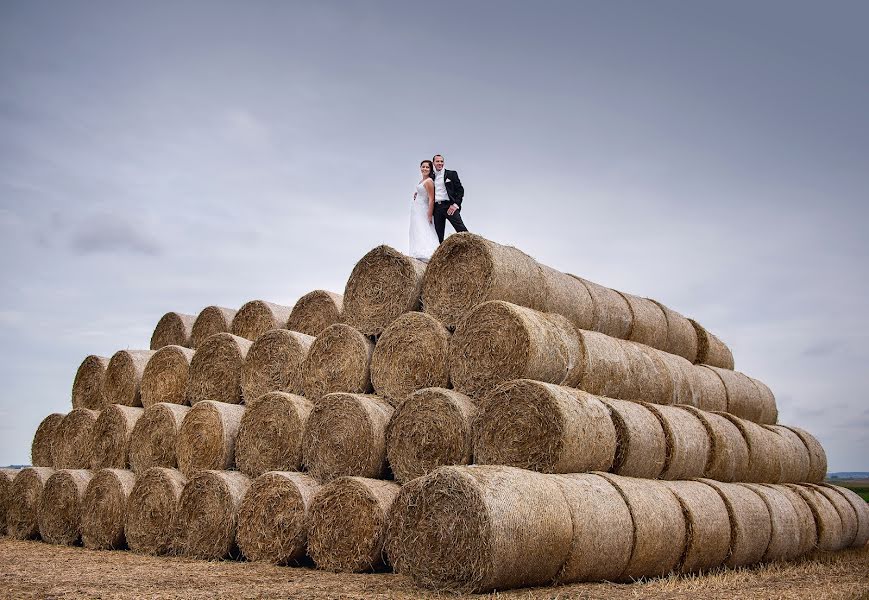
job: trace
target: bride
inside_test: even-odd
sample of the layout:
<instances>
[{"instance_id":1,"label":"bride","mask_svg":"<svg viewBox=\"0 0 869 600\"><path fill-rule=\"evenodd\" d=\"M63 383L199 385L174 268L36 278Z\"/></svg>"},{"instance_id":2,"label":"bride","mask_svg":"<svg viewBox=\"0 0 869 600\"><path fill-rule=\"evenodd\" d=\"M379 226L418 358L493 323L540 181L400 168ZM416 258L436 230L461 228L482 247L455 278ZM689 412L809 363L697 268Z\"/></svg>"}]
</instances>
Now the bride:
<instances>
[{"instance_id":1,"label":"bride","mask_svg":"<svg viewBox=\"0 0 869 600\"><path fill-rule=\"evenodd\" d=\"M409 234L409 256L427 263L439 244L438 238L433 223L434 197L434 185L433 181L434 173L433 163L429 160L423 160L420 164L421 180L417 185L411 207Z\"/></svg>"}]
</instances>

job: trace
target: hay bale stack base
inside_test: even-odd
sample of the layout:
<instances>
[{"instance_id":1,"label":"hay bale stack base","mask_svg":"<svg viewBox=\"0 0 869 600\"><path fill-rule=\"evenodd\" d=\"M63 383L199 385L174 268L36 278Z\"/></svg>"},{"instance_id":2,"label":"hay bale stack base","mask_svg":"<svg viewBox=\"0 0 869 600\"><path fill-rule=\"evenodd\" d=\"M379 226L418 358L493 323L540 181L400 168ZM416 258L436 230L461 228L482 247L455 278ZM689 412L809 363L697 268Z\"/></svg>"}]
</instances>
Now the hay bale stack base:
<instances>
[{"instance_id":1,"label":"hay bale stack base","mask_svg":"<svg viewBox=\"0 0 869 600\"><path fill-rule=\"evenodd\" d=\"M104 409L99 415L92 429L89 454L90 458L90 468L94 470L106 468L126 469L129 465L129 457L130 443L133 430L138 420L144 412L143 408L125 406L113 404Z\"/></svg>"},{"instance_id":2,"label":"hay bale stack base","mask_svg":"<svg viewBox=\"0 0 869 600\"><path fill-rule=\"evenodd\" d=\"M6 535L7 527L8 514L11 502L12 486L15 477L20 471L20 469L4 468L0 470L0 536Z\"/></svg>"},{"instance_id":3,"label":"hay bale stack base","mask_svg":"<svg viewBox=\"0 0 869 600\"><path fill-rule=\"evenodd\" d=\"M343 295L323 290L315 290L301 297L294 306L287 322L287 329L316 337L325 329L341 320L343 312Z\"/></svg>"},{"instance_id":4,"label":"hay bale stack base","mask_svg":"<svg viewBox=\"0 0 869 600\"><path fill-rule=\"evenodd\" d=\"M85 408L93 410L101 410L104 404L102 388L110 358L93 355L89 355L81 363L76 373L72 389L72 408Z\"/></svg>"},{"instance_id":5,"label":"hay bale stack base","mask_svg":"<svg viewBox=\"0 0 869 600\"><path fill-rule=\"evenodd\" d=\"M178 469L189 478L198 470L223 470L232 469L235 465L235 443L240 423L245 411L245 407L221 402L203 401L198 403L185 415L177 435L175 447Z\"/></svg>"},{"instance_id":6,"label":"hay bale stack base","mask_svg":"<svg viewBox=\"0 0 869 600\"><path fill-rule=\"evenodd\" d=\"M46 542L59 545L73 545L79 542L81 537L81 512L82 502L87 486L94 474L89 470L63 470L57 471L49 477L45 484L40 500L39 511L39 530L41 538Z\"/></svg>"},{"instance_id":7,"label":"hay bale stack base","mask_svg":"<svg viewBox=\"0 0 869 600\"><path fill-rule=\"evenodd\" d=\"M231 334L252 341L257 339L266 332L273 329L286 328L289 317L292 311L292 307L273 303L261 300L251 300L243 305L234 316L231 326Z\"/></svg>"},{"instance_id":8,"label":"hay bale stack base","mask_svg":"<svg viewBox=\"0 0 869 600\"><path fill-rule=\"evenodd\" d=\"M176 404L186 404L186 391L190 367L194 354L193 350L176 345L170 345L161 348L150 358L143 372L140 389L142 407L146 408L161 402Z\"/></svg>"},{"instance_id":9,"label":"hay bale stack base","mask_svg":"<svg viewBox=\"0 0 869 600\"><path fill-rule=\"evenodd\" d=\"M766 505L770 515L771 527L771 535L769 544L763 557L763 561L790 560L797 557L800 544L799 535L799 517L793 504L786 495L777 489L778 486L768 486L750 483L736 484L747 488L758 494Z\"/></svg>"},{"instance_id":10,"label":"hay bale stack base","mask_svg":"<svg viewBox=\"0 0 869 600\"><path fill-rule=\"evenodd\" d=\"M137 473L141 473L152 467L162 467L173 468L177 467L176 448L176 441L183 419L191 409L187 406L165 403L158 403L146 408L137 422L130 437L129 460L131 469Z\"/></svg>"},{"instance_id":11,"label":"hay bale stack base","mask_svg":"<svg viewBox=\"0 0 869 600\"><path fill-rule=\"evenodd\" d=\"M92 430L100 413L87 409L74 409L64 417L57 427L52 444L52 462L56 468L81 469L90 467L90 455L89 457Z\"/></svg>"},{"instance_id":12,"label":"hay bale stack base","mask_svg":"<svg viewBox=\"0 0 869 600\"><path fill-rule=\"evenodd\" d=\"M175 345L188 348L192 347L192 329L197 317L193 315L182 314L175 312L167 312L159 321L155 328L150 341L150 349L155 351L166 346Z\"/></svg>"},{"instance_id":13,"label":"hay bale stack base","mask_svg":"<svg viewBox=\"0 0 869 600\"><path fill-rule=\"evenodd\" d=\"M244 361L252 343L247 339L227 333L220 333L210 337L198 348L190 364L189 377L186 392L187 403L193 405L200 401L210 400L234 404L242 402L241 378Z\"/></svg>"},{"instance_id":14,"label":"hay bale stack base","mask_svg":"<svg viewBox=\"0 0 869 600\"><path fill-rule=\"evenodd\" d=\"M368 393L373 390L371 382L370 367L374 346L373 342L354 328L345 324L334 324L322 331L312 344L301 368L301 378L304 395L313 400L329 393L339 392L354 393Z\"/></svg>"},{"instance_id":15,"label":"hay bale stack base","mask_svg":"<svg viewBox=\"0 0 869 600\"><path fill-rule=\"evenodd\" d=\"M127 547L124 532L127 499L135 483L135 476L132 471L107 468L97 472L88 484L81 504L81 530L83 546L92 549L102 550L121 549Z\"/></svg>"},{"instance_id":16,"label":"hay bale stack base","mask_svg":"<svg viewBox=\"0 0 869 600\"><path fill-rule=\"evenodd\" d=\"M263 334L250 346L244 361L241 374L242 395L245 401L249 402L268 392L281 391L302 394L301 366L315 339L308 335L285 329L273 329Z\"/></svg>"},{"instance_id":17,"label":"hay bale stack base","mask_svg":"<svg viewBox=\"0 0 869 600\"><path fill-rule=\"evenodd\" d=\"M731 523L725 503L714 489L699 481L667 481L662 482L678 499L686 519L687 530L686 547L678 568L680 573L690 573L708 570L719 566L724 563L730 550Z\"/></svg>"},{"instance_id":18,"label":"hay bale stack base","mask_svg":"<svg viewBox=\"0 0 869 600\"><path fill-rule=\"evenodd\" d=\"M700 479L701 482L716 490L725 504L730 521L731 532L730 539L730 552L724 565L733 568L755 564L761 560L770 542L772 530L770 513L761 497L753 491L738 484L720 482L709 479Z\"/></svg>"},{"instance_id":19,"label":"hay bale stack base","mask_svg":"<svg viewBox=\"0 0 869 600\"><path fill-rule=\"evenodd\" d=\"M54 444L54 439L57 430L64 417L63 413L52 413L45 417L40 423L35 433L31 446L31 461L33 466L42 467L54 467L54 462L52 452L52 448Z\"/></svg>"},{"instance_id":20,"label":"hay bale stack base","mask_svg":"<svg viewBox=\"0 0 869 600\"><path fill-rule=\"evenodd\" d=\"M295 471L300 469L302 464L302 436L306 422L313 407L310 401L301 396L280 392L270 392L249 403L240 421L235 448L235 461L239 470L252 477L256 477L268 471Z\"/></svg>"},{"instance_id":21,"label":"hay bale stack base","mask_svg":"<svg viewBox=\"0 0 869 600\"><path fill-rule=\"evenodd\" d=\"M54 468L42 467L29 467L21 470L15 477L12 483L9 508L7 512L7 536L20 540L37 538L39 534L39 508L45 484L49 477L55 473Z\"/></svg>"},{"instance_id":22,"label":"hay bale stack base","mask_svg":"<svg viewBox=\"0 0 869 600\"><path fill-rule=\"evenodd\" d=\"M661 475L666 461L666 439L662 425L655 415L646 406L635 402L605 398L600 399L608 408L615 428L616 438L616 450L612 470L616 474L633 477L655 479Z\"/></svg>"},{"instance_id":23,"label":"hay bale stack base","mask_svg":"<svg viewBox=\"0 0 869 600\"><path fill-rule=\"evenodd\" d=\"M195 321L192 328L191 339L191 348L199 348L204 341L209 337L218 333L231 333L231 327L233 319L237 312L236 310L218 306L208 306L200 312Z\"/></svg>"},{"instance_id":24,"label":"hay bale stack base","mask_svg":"<svg viewBox=\"0 0 869 600\"><path fill-rule=\"evenodd\" d=\"M115 353L109 361L103 382L102 391L104 407L111 404L119 404L129 406L142 406L140 388L142 375L149 359L155 354L153 350L122 350Z\"/></svg>"},{"instance_id":25,"label":"hay bale stack base","mask_svg":"<svg viewBox=\"0 0 869 600\"><path fill-rule=\"evenodd\" d=\"M172 551L174 534L173 525L179 499L187 480L178 470L154 466L138 476L128 498L125 519L125 537L130 549L138 553L154 555L166 554Z\"/></svg>"},{"instance_id":26,"label":"hay bale stack base","mask_svg":"<svg viewBox=\"0 0 869 600\"><path fill-rule=\"evenodd\" d=\"M644 405L659 419L665 434L666 444L666 458L664 468L660 476L662 479L673 480L689 479L703 476L709 460L710 446L709 434L701 421L693 413L678 406L660 406L648 403Z\"/></svg>"}]
</instances>

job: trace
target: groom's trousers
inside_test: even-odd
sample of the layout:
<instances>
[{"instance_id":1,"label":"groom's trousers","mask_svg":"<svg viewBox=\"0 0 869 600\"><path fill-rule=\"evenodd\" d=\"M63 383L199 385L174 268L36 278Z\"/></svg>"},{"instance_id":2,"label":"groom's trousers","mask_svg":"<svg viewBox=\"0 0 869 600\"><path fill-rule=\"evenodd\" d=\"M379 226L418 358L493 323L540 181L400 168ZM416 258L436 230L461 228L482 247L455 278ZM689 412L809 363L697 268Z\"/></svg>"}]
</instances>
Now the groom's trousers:
<instances>
[{"instance_id":1,"label":"groom's trousers","mask_svg":"<svg viewBox=\"0 0 869 600\"><path fill-rule=\"evenodd\" d=\"M440 243L444 241L445 225L448 219L456 232L464 232L468 231L462 220L461 213L461 207L450 216L447 211L453 203L448 201L436 202L434 206L433 217L434 226Z\"/></svg>"}]
</instances>

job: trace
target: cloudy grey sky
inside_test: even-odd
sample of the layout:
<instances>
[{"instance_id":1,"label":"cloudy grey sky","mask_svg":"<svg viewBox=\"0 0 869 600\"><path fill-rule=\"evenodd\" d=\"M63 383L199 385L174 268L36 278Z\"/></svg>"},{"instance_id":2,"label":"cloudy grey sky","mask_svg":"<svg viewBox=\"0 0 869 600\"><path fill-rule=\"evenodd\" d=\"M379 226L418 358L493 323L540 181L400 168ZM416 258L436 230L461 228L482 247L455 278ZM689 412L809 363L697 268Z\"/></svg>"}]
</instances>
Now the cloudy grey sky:
<instances>
[{"instance_id":1,"label":"cloudy grey sky","mask_svg":"<svg viewBox=\"0 0 869 600\"><path fill-rule=\"evenodd\" d=\"M869 288L866 226L869 196L869 41L864 30L869 14L866 2L433 2L29 2L23 0L0 3L0 378L0 464L28 463L31 436L44 414L69 411L71 379L84 356L146 346L159 316L171 309L194 314L209 303L235 307L254 297L289 303L313 288L341 291L355 261L377 243L406 248L408 208L420 160L441 151L467 187L464 220L473 231L525 250L545 263L628 292L654 297L704 323L732 346L738 369L767 382L778 396L781 422L805 427L823 441L831 470L869 470Z\"/></svg>"}]
</instances>

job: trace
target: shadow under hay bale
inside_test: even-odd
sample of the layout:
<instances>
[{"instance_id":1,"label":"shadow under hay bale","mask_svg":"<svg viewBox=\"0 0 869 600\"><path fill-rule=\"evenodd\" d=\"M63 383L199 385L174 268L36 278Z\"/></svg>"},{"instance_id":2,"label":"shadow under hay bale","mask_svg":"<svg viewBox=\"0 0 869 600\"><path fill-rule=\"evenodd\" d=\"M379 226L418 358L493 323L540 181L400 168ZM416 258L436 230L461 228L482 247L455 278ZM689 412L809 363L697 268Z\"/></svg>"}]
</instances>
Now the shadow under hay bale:
<instances>
[{"instance_id":1,"label":"shadow under hay bale","mask_svg":"<svg viewBox=\"0 0 869 600\"><path fill-rule=\"evenodd\" d=\"M275 329L283 329L287 327L287 323L293 307L276 304L261 300L251 300L243 305L234 316L231 326L231 333L236 336L253 341L268 331Z\"/></svg>"},{"instance_id":2,"label":"shadow under hay bale","mask_svg":"<svg viewBox=\"0 0 869 600\"><path fill-rule=\"evenodd\" d=\"M781 459L781 483L800 483L808 480L810 467L810 460L808 450L800 437L793 430L777 425L763 425L764 428L780 436L780 448L783 452Z\"/></svg>"},{"instance_id":3,"label":"shadow under hay bale","mask_svg":"<svg viewBox=\"0 0 869 600\"><path fill-rule=\"evenodd\" d=\"M857 531L851 546L855 548L862 548L869 540L869 504L860 496L852 490L844 487L827 484L823 484L823 486L840 494L849 502L854 510L857 521Z\"/></svg>"},{"instance_id":4,"label":"shadow under hay bale","mask_svg":"<svg viewBox=\"0 0 869 600\"><path fill-rule=\"evenodd\" d=\"M790 426L784 426L798 435L805 445L809 454L809 468L808 475L805 481L811 483L819 483L823 481L826 476L827 470L827 460L824 448L814 436L808 432L798 427Z\"/></svg>"},{"instance_id":5,"label":"shadow under hay bale","mask_svg":"<svg viewBox=\"0 0 869 600\"><path fill-rule=\"evenodd\" d=\"M237 312L236 310L218 306L208 306L200 312L195 321L192 328L191 339L191 348L199 348L206 339L211 336L218 333L231 333L231 329L232 321Z\"/></svg>"},{"instance_id":6,"label":"shadow under hay bale","mask_svg":"<svg viewBox=\"0 0 869 600\"><path fill-rule=\"evenodd\" d=\"M302 465L302 436L306 422L313 407L310 401L301 396L280 392L270 392L249 403L240 421L235 447L235 462L239 470L251 477L256 477L268 471L299 471Z\"/></svg>"},{"instance_id":7,"label":"shadow under hay bale","mask_svg":"<svg viewBox=\"0 0 869 600\"><path fill-rule=\"evenodd\" d=\"M739 429L745 440L748 447L748 465L743 477L743 481L757 483L780 483L782 471L781 464L781 447L780 436L755 423L740 418L728 413L715 413L729 420Z\"/></svg>"},{"instance_id":8,"label":"shadow under hay bale","mask_svg":"<svg viewBox=\"0 0 869 600\"><path fill-rule=\"evenodd\" d=\"M97 472L88 484L81 504L81 526L82 542L85 547L96 550L105 550L122 549L127 546L124 531L127 500L135 482L135 475L129 470L107 468Z\"/></svg>"},{"instance_id":9,"label":"shadow under hay bale","mask_svg":"<svg viewBox=\"0 0 869 600\"><path fill-rule=\"evenodd\" d=\"M131 436L136 423L145 411L141 408L113 404L104 409L100 414L93 426L89 443L89 454L90 460L89 467L95 471L104 468L126 469L129 465L129 455Z\"/></svg>"},{"instance_id":10,"label":"shadow under hay bale","mask_svg":"<svg viewBox=\"0 0 869 600\"><path fill-rule=\"evenodd\" d=\"M282 565L290 564L305 557L310 522L309 513L312 500L320 486L314 479L304 473L277 471L271 471L261 475L254 480L241 503L238 514L237 543L242 554L250 561L264 561Z\"/></svg>"},{"instance_id":11,"label":"shadow under hay bale","mask_svg":"<svg viewBox=\"0 0 869 600\"><path fill-rule=\"evenodd\" d=\"M630 308L632 325L630 334L626 339L654 348L662 349L666 347L668 331L666 317L660 306L649 299L619 292Z\"/></svg>"},{"instance_id":12,"label":"shadow under hay bale","mask_svg":"<svg viewBox=\"0 0 869 600\"><path fill-rule=\"evenodd\" d=\"M301 297L294 306L287 322L287 329L316 337L327 327L340 322L343 312L343 295L324 290L315 290Z\"/></svg>"},{"instance_id":13,"label":"shadow under hay bale","mask_svg":"<svg viewBox=\"0 0 869 600\"><path fill-rule=\"evenodd\" d=\"M89 409L73 409L70 413L66 414L56 428L52 443L52 461L55 467L69 469L85 469L90 467L90 446L93 428L100 413Z\"/></svg>"},{"instance_id":14,"label":"shadow under hay bale","mask_svg":"<svg viewBox=\"0 0 869 600\"><path fill-rule=\"evenodd\" d=\"M57 429L65 415L61 413L52 413L45 417L40 423L35 433L31 446L31 461L33 466L44 467L53 467L54 463L52 453L52 448Z\"/></svg>"},{"instance_id":15,"label":"shadow under hay bale","mask_svg":"<svg viewBox=\"0 0 869 600\"><path fill-rule=\"evenodd\" d=\"M656 416L644 405L636 402L606 398L600 398L609 411L616 432L616 451L612 468L614 473L624 476L653 479L660 477L666 462L666 439L662 425Z\"/></svg>"},{"instance_id":16,"label":"shadow under hay bale","mask_svg":"<svg viewBox=\"0 0 869 600\"><path fill-rule=\"evenodd\" d=\"M387 515L401 487L394 482L358 477L340 477L319 489L311 501L308 537L308 553L320 569L339 572L364 572L374 570L384 565L383 547L387 528Z\"/></svg>"},{"instance_id":17,"label":"shadow under hay bale","mask_svg":"<svg viewBox=\"0 0 869 600\"><path fill-rule=\"evenodd\" d=\"M184 418L191 408L187 406L167 403L158 403L147 407L136 423L130 436L129 455L130 468L137 473L141 473L152 467L177 468L176 448L177 436Z\"/></svg>"},{"instance_id":18,"label":"shadow under hay bale","mask_svg":"<svg viewBox=\"0 0 869 600\"><path fill-rule=\"evenodd\" d=\"M767 561L790 560L797 557L800 544L799 536L795 535L799 530L799 517L793 505L785 494L778 490L776 486L768 486L750 483L740 483L740 485L758 494L765 503L770 514L771 526L771 534L770 541L762 560Z\"/></svg>"},{"instance_id":19,"label":"shadow under hay bale","mask_svg":"<svg viewBox=\"0 0 869 600\"><path fill-rule=\"evenodd\" d=\"M56 472L53 468L43 467L27 467L17 473L12 483L10 492L9 507L7 511L7 536L21 540L39 538L39 523L38 518L41 499L46 481Z\"/></svg>"},{"instance_id":20,"label":"shadow under hay bale","mask_svg":"<svg viewBox=\"0 0 869 600\"><path fill-rule=\"evenodd\" d=\"M697 408L706 411L726 411L727 407L727 393L723 382L719 376L713 371L709 369L704 365L694 365L690 372L692 380L692 387L698 397Z\"/></svg>"},{"instance_id":21,"label":"shadow under hay bale","mask_svg":"<svg viewBox=\"0 0 869 600\"><path fill-rule=\"evenodd\" d=\"M166 346L174 345L189 348L191 347L192 329L197 317L193 315L182 314L175 312L169 312L162 316L155 328L150 341L150 349L155 351Z\"/></svg>"},{"instance_id":22,"label":"shadow under hay bale","mask_svg":"<svg viewBox=\"0 0 869 600\"><path fill-rule=\"evenodd\" d=\"M10 506L12 489L12 484L16 475L20 472L20 469L4 468L0 470L0 536L6 535L7 531L8 514Z\"/></svg>"},{"instance_id":23,"label":"shadow under hay bale","mask_svg":"<svg viewBox=\"0 0 869 600\"><path fill-rule=\"evenodd\" d=\"M104 406L115 404L142 407L140 388L142 375L149 359L154 355L154 351L148 350L122 350L115 353L110 360L105 374L102 390Z\"/></svg>"},{"instance_id":24,"label":"shadow under hay bale","mask_svg":"<svg viewBox=\"0 0 869 600\"><path fill-rule=\"evenodd\" d=\"M235 443L240 423L245 411L245 407L226 403L210 401L200 401L185 415L178 433L175 446L178 469L189 478L198 470L227 470L235 467Z\"/></svg>"},{"instance_id":25,"label":"shadow under hay bale","mask_svg":"<svg viewBox=\"0 0 869 600\"><path fill-rule=\"evenodd\" d=\"M478 411L473 401L465 395L455 391L441 388L426 388L415 392L397 407L390 420L386 430L387 458L396 480L401 483L405 483L440 466L470 464L473 460L473 445L472 422Z\"/></svg>"},{"instance_id":26,"label":"shadow under hay bale","mask_svg":"<svg viewBox=\"0 0 869 600\"><path fill-rule=\"evenodd\" d=\"M726 505L716 490L699 481L664 481L663 484L675 495L681 506L686 519L687 530L686 547L676 570L681 573L702 572L722 565L726 559L730 550L731 524Z\"/></svg>"},{"instance_id":27,"label":"shadow under hay bale","mask_svg":"<svg viewBox=\"0 0 869 600\"><path fill-rule=\"evenodd\" d=\"M336 392L355 393L369 393L373 390L371 382L370 367L374 346L373 342L354 328L345 324L335 324L325 328L313 342L301 367L301 378L304 395L313 401L327 394Z\"/></svg>"},{"instance_id":28,"label":"shadow under hay bale","mask_svg":"<svg viewBox=\"0 0 869 600\"><path fill-rule=\"evenodd\" d=\"M159 467L153 467L138 476L128 498L125 510L125 536L127 544L132 551L143 554L160 555L171 553L173 547L173 523L179 499L187 480L178 470Z\"/></svg>"},{"instance_id":29,"label":"shadow under hay bale","mask_svg":"<svg viewBox=\"0 0 869 600\"><path fill-rule=\"evenodd\" d=\"M237 404L242 401L241 377L244 362L252 342L242 337L226 333L219 333L210 337L198 348L191 361L185 399L192 406L198 402L209 400Z\"/></svg>"},{"instance_id":30,"label":"shadow under hay bale","mask_svg":"<svg viewBox=\"0 0 869 600\"><path fill-rule=\"evenodd\" d=\"M141 381L140 390L141 403L144 409L161 402L181 405L186 403L186 391L190 367L194 354L193 350L176 345L169 345L161 348L150 358L144 369Z\"/></svg>"},{"instance_id":31,"label":"shadow under hay bale","mask_svg":"<svg viewBox=\"0 0 869 600\"><path fill-rule=\"evenodd\" d=\"M705 364L725 369L734 370L734 361L732 353L729 347L716 336L703 327L702 325L693 319L687 319L695 329L697 340L697 355L693 362Z\"/></svg>"},{"instance_id":32,"label":"shadow under hay bale","mask_svg":"<svg viewBox=\"0 0 869 600\"><path fill-rule=\"evenodd\" d=\"M763 499L755 492L738 484L720 482L708 479L698 480L716 490L726 506L731 527L730 544L730 551L724 565L733 568L755 564L762 559L771 539L772 527L770 514Z\"/></svg>"},{"instance_id":33,"label":"shadow under hay bale","mask_svg":"<svg viewBox=\"0 0 869 600\"><path fill-rule=\"evenodd\" d=\"M75 545L81 540L81 513L82 501L88 484L94 473L89 470L69 470L63 469L52 474L45 483L39 506L39 530L41 538L46 542L58 545Z\"/></svg>"},{"instance_id":34,"label":"shadow under hay bale","mask_svg":"<svg viewBox=\"0 0 869 600\"><path fill-rule=\"evenodd\" d=\"M660 349L667 352L681 357L685 359L690 363L694 363L697 359L698 347L697 333L693 325L687 318L663 304L655 300L652 300L661 308L665 315L668 333L666 347Z\"/></svg>"},{"instance_id":35,"label":"shadow under hay bale","mask_svg":"<svg viewBox=\"0 0 869 600\"><path fill-rule=\"evenodd\" d=\"M814 517L810 508L807 503L797 491L786 485L768 484L762 484L768 487L772 487L785 495L792 504L797 516L797 521L798 527L795 533L798 540L798 546L796 550L797 556L802 556L813 550L817 545L817 531Z\"/></svg>"},{"instance_id":36,"label":"shadow under hay bale","mask_svg":"<svg viewBox=\"0 0 869 600\"><path fill-rule=\"evenodd\" d=\"M72 408L86 408L92 410L101 410L105 404L102 390L106 372L110 358L93 355L88 355L78 367L72 388Z\"/></svg>"},{"instance_id":37,"label":"shadow under hay bale","mask_svg":"<svg viewBox=\"0 0 869 600\"><path fill-rule=\"evenodd\" d=\"M710 441L706 428L694 414L678 406L660 406L648 403L643 403L659 420L665 433L666 447L666 460L660 479L675 480L689 479L703 476L709 459Z\"/></svg>"},{"instance_id":38,"label":"shadow under hay bale","mask_svg":"<svg viewBox=\"0 0 869 600\"><path fill-rule=\"evenodd\" d=\"M718 414L687 406L681 406L697 417L706 429L710 442L709 457L703 476L715 480L725 482L743 481L748 471L749 463L749 451L747 443L739 429L728 419Z\"/></svg>"},{"instance_id":39,"label":"shadow under hay bale","mask_svg":"<svg viewBox=\"0 0 869 600\"><path fill-rule=\"evenodd\" d=\"M241 382L242 396L247 403L269 392L280 391L298 394L302 394L302 383L301 368L315 338L305 334L285 329L274 329L263 334L253 342L246 355L241 372Z\"/></svg>"}]
</instances>

